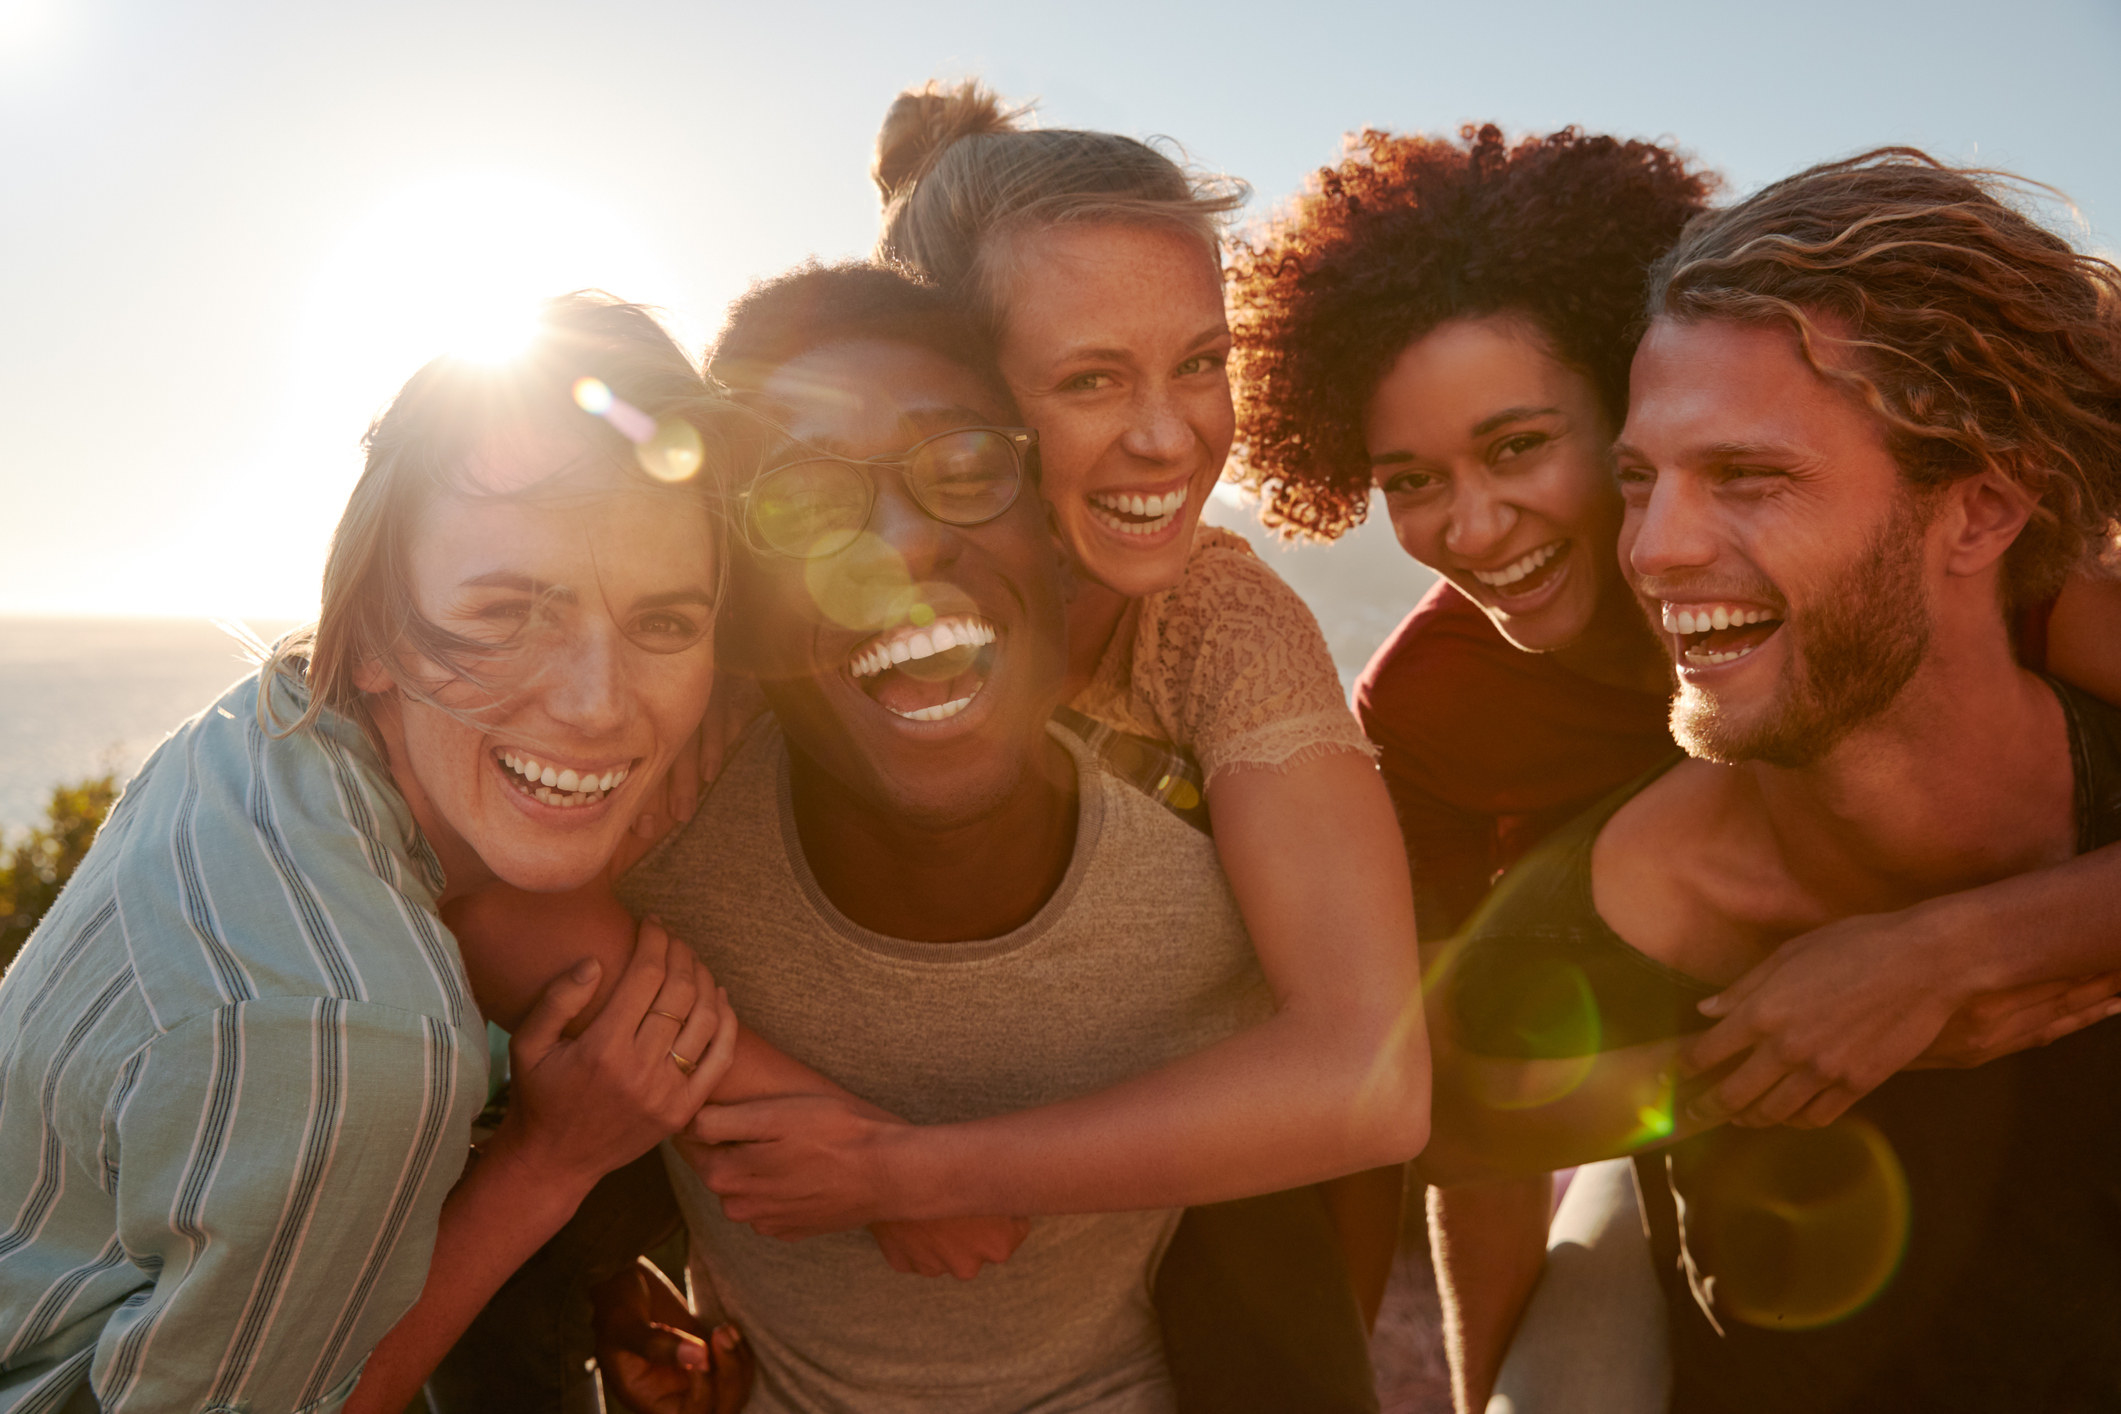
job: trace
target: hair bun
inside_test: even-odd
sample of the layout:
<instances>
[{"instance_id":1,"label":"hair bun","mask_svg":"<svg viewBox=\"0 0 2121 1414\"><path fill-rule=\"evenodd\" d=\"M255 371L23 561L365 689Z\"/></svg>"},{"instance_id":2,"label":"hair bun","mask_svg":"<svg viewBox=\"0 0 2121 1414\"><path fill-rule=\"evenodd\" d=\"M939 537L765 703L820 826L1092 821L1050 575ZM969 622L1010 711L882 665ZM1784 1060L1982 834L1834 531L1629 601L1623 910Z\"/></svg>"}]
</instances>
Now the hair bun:
<instances>
[{"instance_id":1,"label":"hair bun","mask_svg":"<svg viewBox=\"0 0 2121 1414\"><path fill-rule=\"evenodd\" d=\"M966 137L1013 131L1028 107L1009 108L976 78L948 86L932 79L919 87L902 91L891 103L877 137L871 175L887 205L920 179L952 144Z\"/></svg>"}]
</instances>

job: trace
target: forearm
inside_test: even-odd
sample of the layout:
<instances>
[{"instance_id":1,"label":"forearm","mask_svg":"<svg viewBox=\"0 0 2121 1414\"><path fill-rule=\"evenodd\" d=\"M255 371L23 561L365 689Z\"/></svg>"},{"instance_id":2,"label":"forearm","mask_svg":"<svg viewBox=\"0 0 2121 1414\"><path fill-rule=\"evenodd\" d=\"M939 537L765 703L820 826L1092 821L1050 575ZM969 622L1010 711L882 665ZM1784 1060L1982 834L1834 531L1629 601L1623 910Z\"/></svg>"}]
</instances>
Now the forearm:
<instances>
[{"instance_id":1,"label":"forearm","mask_svg":"<svg viewBox=\"0 0 2121 1414\"><path fill-rule=\"evenodd\" d=\"M2121 970L2121 844L2111 844L2052 867L1929 901L1909 911L1942 948L1944 965L1966 980L1969 993L1994 992L2034 983L2065 980Z\"/></svg>"},{"instance_id":2,"label":"forearm","mask_svg":"<svg viewBox=\"0 0 2121 1414\"><path fill-rule=\"evenodd\" d=\"M399 1414L418 1396L421 1386L501 1285L569 1220L594 1181L585 1177L557 1175L528 1164L514 1147L498 1139L483 1158L477 1159L449 1195L441 1210L433 1255L419 1299L375 1348L346 1407L348 1414Z\"/></svg>"},{"instance_id":3,"label":"forearm","mask_svg":"<svg viewBox=\"0 0 2121 1414\"><path fill-rule=\"evenodd\" d=\"M1419 1149L1427 1134L1427 1055L1417 1027L1412 1042L1389 1026L1286 1011L1213 1047L1080 1099L966 1123L888 1130L883 1136L888 1218L925 1218L1006 1212L1031 1215L1187 1206L1286 1189L1406 1159Z\"/></svg>"},{"instance_id":4,"label":"forearm","mask_svg":"<svg viewBox=\"0 0 2121 1414\"><path fill-rule=\"evenodd\" d=\"M1519 1320L1544 1267L1552 1188L1552 1176L1544 1174L1498 1184L1428 1189L1428 1211L1432 1255L1443 1316L1446 1349L1451 1368L1454 1402L1461 1414L1477 1414L1484 1409Z\"/></svg>"}]
</instances>

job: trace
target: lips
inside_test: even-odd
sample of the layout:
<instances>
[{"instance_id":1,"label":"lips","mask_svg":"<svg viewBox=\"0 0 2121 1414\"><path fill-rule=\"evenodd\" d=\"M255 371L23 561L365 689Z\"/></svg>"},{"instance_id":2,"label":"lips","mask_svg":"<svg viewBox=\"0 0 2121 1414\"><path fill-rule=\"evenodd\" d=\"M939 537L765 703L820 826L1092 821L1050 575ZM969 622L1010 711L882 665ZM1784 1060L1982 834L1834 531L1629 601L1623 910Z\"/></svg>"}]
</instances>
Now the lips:
<instances>
[{"instance_id":1,"label":"lips","mask_svg":"<svg viewBox=\"0 0 2121 1414\"><path fill-rule=\"evenodd\" d=\"M1190 486L1182 486L1174 490L1157 494L1117 491L1087 493L1085 498L1094 519L1106 527L1123 535L1150 536L1165 530L1176 520L1190 498Z\"/></svg>"},{"instance_id":2,"label":"lips","mask_svg":"<svg viewBox=\"0 0 2121 1414\"><path fill-rule=\"evenodd\" d=\"M634 763L630 759L599 766L561 767L514 748L496 748L492 755L513 787L547 805L563 808L577 808L599 803L628 778Z\"/></svg>"},{"instance_id":3,"label":"lips","mask_svg":"<svg viewBox=\"0 0 2121 1414\"><path fill-rule=\"evenodd\" d=\"M1488 589L1497 600L1526 598L1540 591L1559 574L1569 558L1570 541L1558 540L1541 546L1494 570L1471 569L1466 571L1476 581Z\"/></svg>"},{"instance_id":4,"label":"lips","mask_svg":"<svg viewBox=\"0 0 2121 1414\"><path fill-rule=\"evenodd\" d=\"M956 716L972 704L990 677L1001 631L982 615L966 613L943 616L923 625L905 624L864 641L848 658L847 672L864 694L897 718L916 722L938 722Z\"/></svg>"},{"instance_id":5,"label":"lips","mask_svg":"<svg viewBox=\"0 0 2121 1414\"><path fill-rule=\"evenodd\" d=\"M1739 661L1754 652L1779 630L1783 621L1779 612L1761 604L1738 601L1701 601L1682 603L1660 600L1660 619L1663 630L1678 639L1681 664L1690 667L1715 667Z\"/></svg>"}]
</instances>

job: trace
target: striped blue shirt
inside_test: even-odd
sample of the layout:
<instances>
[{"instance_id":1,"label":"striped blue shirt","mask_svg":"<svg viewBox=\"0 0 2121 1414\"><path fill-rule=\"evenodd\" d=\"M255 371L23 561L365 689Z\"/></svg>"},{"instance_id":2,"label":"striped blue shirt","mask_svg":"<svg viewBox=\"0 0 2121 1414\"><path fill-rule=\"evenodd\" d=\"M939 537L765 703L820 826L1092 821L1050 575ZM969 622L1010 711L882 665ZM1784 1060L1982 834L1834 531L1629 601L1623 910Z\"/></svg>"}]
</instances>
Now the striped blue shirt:
<instances>
[{"instance_id":1,"label":"striped blue shirt","mask_svg":"<svg viewBox=\"0 0 2121 1414\"><path fill-rule=\"evenodd\" d=\"M103 1410L334 1410L350 1393L367 1353L419 1296L443 1199L460 1172L488 1074L484 1031L453 940L434 913L442 872L376 751L355 723L330 713L314 728L276 740L257 723L255 676L171 735L128 788L75 876L0 985L0 1412L57 1411L88 1382ZM301 710L301 689L283 679L275 691L284 719Z\"/></svg>"}]
</instances>

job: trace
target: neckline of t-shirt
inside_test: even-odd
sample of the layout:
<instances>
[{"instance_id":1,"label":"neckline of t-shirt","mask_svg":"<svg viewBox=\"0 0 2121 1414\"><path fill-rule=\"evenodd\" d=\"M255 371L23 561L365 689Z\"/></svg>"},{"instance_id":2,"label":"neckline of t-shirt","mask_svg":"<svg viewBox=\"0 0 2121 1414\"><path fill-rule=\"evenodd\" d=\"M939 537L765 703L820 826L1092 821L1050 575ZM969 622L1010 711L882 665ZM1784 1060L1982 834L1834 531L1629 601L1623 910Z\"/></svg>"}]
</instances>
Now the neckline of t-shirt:
<instances>
[{"instance_id":1,"label":"neckline of t-shirt","mask_svg":"<svg viewBox=\"0 0 2121 1414\"><path fill-rule=\"evenodd\" d=\"M1068 732L1049 721L1045 730L1066 749L1077 773L1078 819L1073 853L1062 880L1042 907L1021 926L997 938L956 942L929 942L896 938L867 928L847 917L824 893L804 853L794 811L788 752L785 740L775 733L774 788L781 841L790 873L817 921L841 939L865 951L913 965L945 967L987 962L1021 951L1045 937L1073 906L1101 836L1105 793L1112 783L1085 746Z\"/></svg>"}]
</instances>

